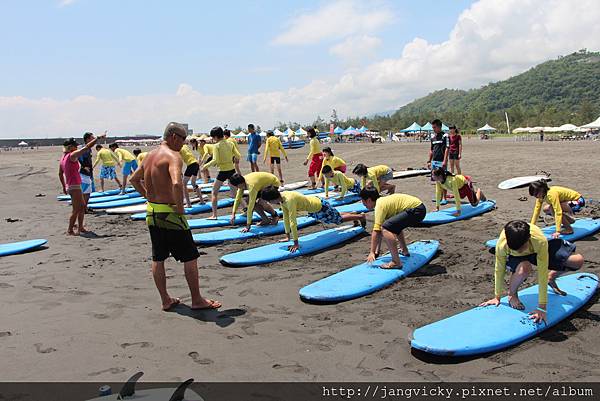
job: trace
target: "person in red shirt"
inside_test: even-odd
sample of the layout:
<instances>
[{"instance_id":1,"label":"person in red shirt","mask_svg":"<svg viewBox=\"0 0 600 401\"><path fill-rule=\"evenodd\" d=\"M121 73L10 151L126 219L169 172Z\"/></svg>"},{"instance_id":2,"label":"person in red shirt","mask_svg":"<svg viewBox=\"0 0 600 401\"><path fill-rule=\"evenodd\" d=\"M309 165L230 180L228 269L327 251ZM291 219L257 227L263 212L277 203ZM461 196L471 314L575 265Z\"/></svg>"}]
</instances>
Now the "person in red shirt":
<instances>
[{"instance_id":1,"label":"person in red shirt","mask_svg":"<svg viewBox=\"0 0 600 401\"><path fill-rule=\"evenodd\" d=\"M462 154L462 139L458 129L454 124L449 127L450 131L449 140L449 157L450 173L454 174L456 168L456 174L461 175L460 161Z\"/></svg>"}]
</instances>

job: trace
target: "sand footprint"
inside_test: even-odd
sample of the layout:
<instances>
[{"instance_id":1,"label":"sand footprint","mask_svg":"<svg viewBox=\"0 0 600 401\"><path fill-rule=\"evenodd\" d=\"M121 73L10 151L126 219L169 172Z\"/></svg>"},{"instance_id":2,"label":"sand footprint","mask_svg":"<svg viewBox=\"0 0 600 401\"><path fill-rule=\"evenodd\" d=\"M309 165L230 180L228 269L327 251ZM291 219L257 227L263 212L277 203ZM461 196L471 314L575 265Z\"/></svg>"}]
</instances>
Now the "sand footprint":
<instances>
[{"instance_id":1,"label":"sand footprint","mask_svg":"<svg viewBox=\"0 0 600 401\"><path fill-rule=\"evenodd\" d=\"M46 348L42 348L42 344L41 343L37 343L33 345L35 346L37 352L40 353L47 354L45 353L50 353L55 351L57 350L51 347Z\"/></svg>"},{"instance_id":2,"label":"sand footprint","mask_svg":"<svg viewBox=\"0 0 600 401\"><path fill-rule=\"evenodd\" d=\"M203 365L210 365L214 363L214 361L208 358L200 358L200 356L198 352L193 351L188 353L188 356L196 363Z\"/></svg>"},{"instance_id":3,"label":"sand footprint","mask_svg":"<svg viewBox=\"0 0 600 401\"><path fill-rule=\"evenodd\" d=\"M124 349L133 346L138 346L141 348L148 348L153 346L154 345L150 342L142 341L143 342L127 343L123 343L119 345Z\"/></svg>"}]
</instances>

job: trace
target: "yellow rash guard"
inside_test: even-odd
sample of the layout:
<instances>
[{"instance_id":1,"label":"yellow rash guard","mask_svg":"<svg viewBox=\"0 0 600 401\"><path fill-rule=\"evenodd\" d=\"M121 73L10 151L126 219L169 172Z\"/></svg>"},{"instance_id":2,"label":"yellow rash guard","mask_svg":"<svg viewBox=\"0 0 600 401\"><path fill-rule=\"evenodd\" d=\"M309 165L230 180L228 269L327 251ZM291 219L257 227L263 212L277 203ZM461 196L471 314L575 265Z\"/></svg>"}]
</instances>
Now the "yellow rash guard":
<instances>
[{"instance_id":1,"label":"yellow rash guard","mask_svg":"<svg viewBox=\"0 0 600 401\"><path fill-rule=\"evenodd\" d=\"M203 168L208 168L216 165L220 171L227 171L234 170L234 164L233 160L234 156L238 158L242 158L240 154L234 147L231 143L225 140L221 140L216 144L214 145L213 154L213 158L209 163L204 164Z\"/></svg>"},{"instance_id":2,"label":"yellow rash guard","mask_svg":"<svg viewBox=\"0 0 600 401\"><path fill-rule=\"evenodd\" d=\"M323 159L322 167L321 168L318 179L320 180L322 176L322 171L324 166L328 165L335 171L336 168L346 165L346 162L342 159L336 156L331 156L333 157L327 157Z\"/></svg>"},{"instance_id":3,"label":"yellow rash guard","mask_svg":"<svg viewBox=\"0 0 600 401\"><path fill-rule=\"evenodd\" d=\"M378 192L381 192L378 180L378 178L386 174L391 169L386 165L376 165L378 166L369 167L367 170L367 176L362 178L362 183L361 187L364 189L366 186L367 180L371 180L374 186Z\"/></svg>"},{"instance_id":4,"label":"yellow rash guard","mask_svg":"<svg viewBox=\"0 0 600 401\"><path fill-rule=\"evenodd\" d=\"M139 168L139 165L140 167L142 163L146 156L147 156L148 152L141 152L136 158L136 160Z\"/></svg>"},{"instance_id":5,"label":"yellow rash guard","mask_svg":"<svg viewBox=\"0 0 600 401\"><path fill-rule=\"evenodd\" d=\"M307 159L307 160L311 160L314 155L321 153L320 143L316 136L310 140L309 145L309 153Z\"/></svg>"},{"instance_id":6,"label":"yellow rash guard","mask_svg":"<svg viewBox=\"0 0 600 401\"><path fill-rule=\"evenodd\" d=\"M213 155L214 151L214 145L212 144L206 144L203 146L199 146L198 148L199 154L200 152L201 163L205 163L203 162L209 157Z\"/></svg>"},{"instance_id":7,"label":"yellow rash guard","mask_svg":"<svg viewBox=\"0 0 600 401\"><path fill-rule=\"evenodd\" d=\"M413 196L404 194L393 194L377 199L374 211L374 222L373 231L381 231L381 227L385 220L398 214L408 209L415 208L422 204L421 200Z\"/></svg>"},{"instance_id":8,"label":"yellow rash guard","mask_svg":"<svg viewBox=\"0 0 600 401\"><path fill-rule=\"evenodd\" d=\"M198 163L198 161L193 153L192 149L187 145L185 143L180 150L180 154L185 165L188 166L194 163Z\"/></svg>"},{"instance_id":9,"label":"yellow rash guard","mask_svg":"<svg viewBox=\"0 0 600 401\"><path fill-rule=\"evenodd\" d=\"M315 213L321 210L322 206L321 199L315 196L306 196L294 191L285 191L281 193L282 200L281 207L283 212L284 224L286 234L290 234L294 241L298 241L297 224L297 212L300 211Z\"/></svg>"},{"instance_id":10,"label":"yellow rash guard","mask_svg":"<svg viewBox=\"0 0 600 401\"><path fill-rule=\"evenodd\" d=\"M101 161L103 166L110 167L112 167L116 165L119 160L117 156L114 153L107 149L100 149L97 153L96 159L95 160L93 166L94 167Z\"/></svg>"},{"instance_id":11,"label":"yellow rash guard","mask_svg":"<svg viewBox=\"0 0 600 401\"><path fill-rule=\"evenodd\" d=\"M454 176L447 176L444 183L436 182L436 206L439 207L442 195L442 191L444 190L452 191L454 197L456 208L459 212L461 209L461 200L459 190L467 182L465 177L462 175L456 175Z\"/></svg>"},{"instance_id":12,"label":"yellow rash guard","mask_svg":"<svg viewBox=\"0 0 600 401\"><path fill-rule=\"evenodd\" d=\"M548 246L548 242L540 228L533 224L530 224L530 239L528 243L528 248L523 252L518 252L508 248L505 232L504 229L501 233L496 246L495 259L495 296L500 297L503 291L506 266L507 259L509 255L516 256L525 256L533 254L537 255L538 284L539 288L539 298L538 302L541 304L546 304L547 300L548 268L549 259Z\"/></svg>"},{"instance_id":13,"label":"yellow rash guard","mask_svg":"<svg viewBox=\"0 0 600 401\"><path fill-rule=\"evenodd\" d=\"M340 198L344 198L347 191L354 186L355 182L354 180L348 177L340 171L333 171L334 176L330 180L326 175L324 176L325 180L325 194L327 198L329 194L329 190L330 182L335 184L340 187Z\"/></svg>"},{"instance_id":14,"label":"yellow rash guard","mask_svg":"<svg viewBox=\"0 0 600 401\"><path fill-rule=\"evenodd\" d=\"M539 217L542 207L544 201L550 204L554 212L556 232L560 234L562 221L562 208L560 204L563 202L574 201L578 200L581 196L581 194L571 189L559 186L551 186L544 199L536 199L536 202L530 224L535 225Z\"/></svg>"},{"instance_id":15,"label":"yellow rash guard","mask_svg":"<svg viewBox=\"0 0 600 401\"><path fill-rule=\"evenodd\" d=\"M247 225L250 226L252 222L252 218L253 212L257 198L258 192L264 188L271 185L278 187L281 185L280 181L275 175L265 172L252 172L244 176L244 178L248 192ZM238 188L232 211L232 215L235 215L241 202L244 190Z\"/></svg>"},{"instance_id":16,"label":"yellow rash guard","mask_svg":"<svg viewBox=\"0 0 600 401\"><path fill-rule=\"evenodd\" d=\"M240 150L239 152L239 147L237 141L233 138L229 137L231 138L226 139L226 141L230 142L236 150L238 154L241 154Z\"/></svg>"},{"instance_id":17,"label":"yellow rash guard","mask_svg":"<svg viewBox=\"0 0 600 401\"><path fill-rule=\"evenodd\" d=\"M117 155L120 162L130 162L135 160L136 159L134 155L126 149L118 148L113 152Z\"/></svg>"},{"instance_id":18,"label":"yellow rash guard","mask_svg":"<svg viewBox=\"0 0 600 401\"><path fill-rule=\"evenodd\" d=\"M285 158L287 155L280 140L276 136L272 136L267 138L265 147L266 149L263 160L267 160L267 156L274 157L281 157L281 152Z\"/></svg>"}]
</instances>

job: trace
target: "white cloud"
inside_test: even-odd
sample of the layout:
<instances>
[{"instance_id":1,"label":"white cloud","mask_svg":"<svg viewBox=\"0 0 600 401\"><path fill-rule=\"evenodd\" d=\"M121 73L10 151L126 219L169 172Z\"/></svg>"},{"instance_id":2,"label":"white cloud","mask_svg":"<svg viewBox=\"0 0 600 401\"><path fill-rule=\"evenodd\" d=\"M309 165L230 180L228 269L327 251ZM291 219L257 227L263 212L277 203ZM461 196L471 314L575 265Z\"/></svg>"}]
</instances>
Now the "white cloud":
<instances>
[{"instance_id":1,"label":"white cloud","mask_svg":"<svg viewBox=\"0 0 600 401\"><path fill-rule=\"evenodd\" d=\"M385 7L375 7L373 2L361 2L354 0L339 0L334 2L328 2L316 11L295 16L287 23L287 29L273 40L273 44L280 45L302 45L318 43L325 40L340 39L359 33L370 33L376 31L393 20L393 13Z\"/></svg>"},{"instance_id":2,"label":"white cloud","mask_svg":"<svg viewBox=\"0 0 600 401\"><path fill-rule=\"evenodd\" d=\"M347 38L346 40L330 48L330 53L338 57L348 60L358 60L372 57L377 49L381 46L382 42L380 38L368 35L363 35L361 36L355 36Z\"/></svg>"},{"instance_id":3,"label":"white cloud","mask_svg":"<svg viewBox=\"0 0 600 401\"><path fill-rule=\"evenodd\" d=\"M310 123L317 115L328 116L334 107L342 116L361 115L394 108L439 88L472 88L519 73L540 62L584 48L600 50L600 2L593 0L562 1L508 0L503 1L483 0L462 12L447 40L440 43L430 43L418 37L406 45L399 57L379 61L361 69L355 69L344 74L335 82L316 80L302 87L282 91L222 96L205 94L183 83L174 93L109 99L84 96L66 100L46 99L30 99L22 97L0 97L0 136L5 137L33 137L78 135L85 131L110 129L112 133L160 132L169 120L188 122L196 129L206 130L217 124L244 125L252 121L264 127L270 127L277 121L296 121Z\"/></svg>"}]
</instances>

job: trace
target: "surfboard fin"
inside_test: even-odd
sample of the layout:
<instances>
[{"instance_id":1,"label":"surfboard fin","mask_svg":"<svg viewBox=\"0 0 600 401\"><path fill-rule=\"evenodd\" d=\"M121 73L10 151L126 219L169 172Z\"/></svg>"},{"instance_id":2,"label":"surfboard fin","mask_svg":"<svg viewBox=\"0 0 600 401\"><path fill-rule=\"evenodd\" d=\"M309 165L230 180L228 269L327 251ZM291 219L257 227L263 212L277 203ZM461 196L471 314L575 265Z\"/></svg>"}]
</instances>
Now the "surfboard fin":
<instances>
[{"instance_id":1,"label":"surfboard fin","mask_svg":"<svg viewBox=\"0 0 600 401\"><path fill-rule=\"evenodd\" d=\"M125 397L129 397L135 394L135 386L140 377L143 376L144 373L140 371L135 374L129 378L125 384L124 384L119 393L117 399L122 401Z\"/></svg>"},{"instance_id":2,"label":"surfboard fin","mask_svg":"<svg viewBox=\"0 0 600 401\"><path fill-rule=\"evenodd\" d=\"M184 399L184 395L187 388L190 384L194 382L194 379L190 378L184 382L179 385L173 394L170 398L169 401L183 401Z\"/></svg>"}]
</instances>

